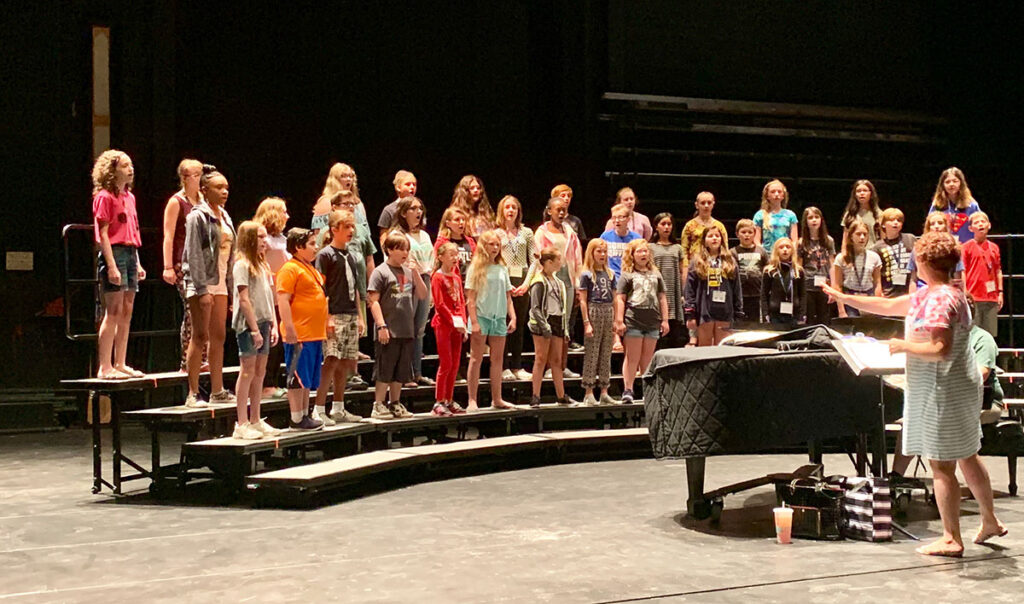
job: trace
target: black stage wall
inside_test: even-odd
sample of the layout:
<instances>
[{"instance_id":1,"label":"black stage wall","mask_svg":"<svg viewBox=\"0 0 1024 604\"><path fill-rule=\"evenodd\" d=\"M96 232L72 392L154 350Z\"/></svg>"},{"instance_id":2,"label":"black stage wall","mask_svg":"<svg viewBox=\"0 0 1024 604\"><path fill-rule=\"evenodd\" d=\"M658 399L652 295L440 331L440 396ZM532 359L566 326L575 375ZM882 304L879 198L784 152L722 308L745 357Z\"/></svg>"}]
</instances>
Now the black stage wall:
<instances>
[{"instance_id":1,"label":"black stage wall","mask_svg":"<svg viewBox=\"0 0 1024 604\"><path fill-rule=\"evenodd\" d=\"M222 3L187 0L67 0L6 6L2 19L1 165L5 192L0 203L0 249L35 252L34 272L0 272L7 319L0 328L2 385L50 385L59 377L84 374L90 345L67 343L60 318L39 317L47 303L62 297L60 226L90 218L90 25L112 27L113 144L135 158L138 202L144 226L158 227L164 201L175 188L174 166L182 156L195 156L220 166L231 181L230 211L237 221L250 215L262 196L275 193L289 200L294 222L304 222L332 161L345 161L355 166L371 217L391 198L390 178L399 167L415 171L429 212L436 221L460 175L472 172L483 178L493 203L507 192L521 197L534 223L552 184L568 180L577 190L576 210L593 230L601 224L610 192L603 175L597 110L602 91L920 109L952 118L951 160L965 168L986 208L1009 207L1009 155L1019 147L1009 133L1019 71L1010 29L1017 17L949 3L735 2L622 1ZM168 327L172 294L139 306L135 326ZM167 338L133 353L168 369ZM159 275L158 238L154 233L145 242L151 276Z\"/></svg>"}]
</instances>

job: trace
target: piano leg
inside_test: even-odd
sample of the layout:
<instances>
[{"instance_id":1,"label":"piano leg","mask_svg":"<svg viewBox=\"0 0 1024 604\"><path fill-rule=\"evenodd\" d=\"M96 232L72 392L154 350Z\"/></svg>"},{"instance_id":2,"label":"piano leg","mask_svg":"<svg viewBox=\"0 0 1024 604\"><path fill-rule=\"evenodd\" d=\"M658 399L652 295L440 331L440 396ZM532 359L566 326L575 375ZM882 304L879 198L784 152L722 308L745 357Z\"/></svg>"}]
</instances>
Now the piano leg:
<instances>
[{"instance_id":1,"label":"piano leg","mask_svg":"<svg viewBox=\"0 0 1024 604\"><path fill-rule=\"evenodd\" d=\"M705 457L694 457L686 459L686 466L688 493L687 506L687 514L697 519L705 519L711 515L711 504L704 496Z\"/></svg>"}]
</instances>

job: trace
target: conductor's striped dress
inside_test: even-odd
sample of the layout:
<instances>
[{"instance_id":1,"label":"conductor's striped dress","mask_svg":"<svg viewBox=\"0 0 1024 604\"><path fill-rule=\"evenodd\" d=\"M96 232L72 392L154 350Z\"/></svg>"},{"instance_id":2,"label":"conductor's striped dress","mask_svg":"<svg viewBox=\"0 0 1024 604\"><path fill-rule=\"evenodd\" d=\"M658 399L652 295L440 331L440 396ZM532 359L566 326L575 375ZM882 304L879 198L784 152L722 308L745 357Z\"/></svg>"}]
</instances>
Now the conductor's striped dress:
<instances>
[{"instance_id":1,"label":"conductor's striped dress","mask_svg":"<svg viewBox=\"0 0 1024 604\"><path fill-rule=\"evenodd\" d=\"M905 339L910 342L930 341L933 330L952 330L952 346L944 360L937 361L925 360L907 354L907 384L904 407L903 454L935 460L957 460L971 456L980 449L981 430L979 413L982 395L982 381L969 340L971 320L966 298L962 290L949 285L924 286L913 294L905 325Z\"/></svg>"}]
</instances>

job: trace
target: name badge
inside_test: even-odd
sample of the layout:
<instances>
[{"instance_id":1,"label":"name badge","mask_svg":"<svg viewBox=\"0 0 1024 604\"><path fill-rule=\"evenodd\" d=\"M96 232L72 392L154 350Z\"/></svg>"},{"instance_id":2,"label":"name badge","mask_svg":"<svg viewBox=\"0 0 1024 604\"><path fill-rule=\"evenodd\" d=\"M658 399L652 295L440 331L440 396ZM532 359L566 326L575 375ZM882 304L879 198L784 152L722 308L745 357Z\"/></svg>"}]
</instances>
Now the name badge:
<instances>
[{"instance_id":1,"label":"name badge","mask_svg":"<svg viewBox=\"0 0 1024 604\"><path fill-rule=\"evenodd\" d=\"M996 285L995 281L987 281L985 285L986 289L986 291L990 293L996 291Z\"/></svg>"},{"instance_id":2,"label":"name badge","mask_svg":"<svg viewBox=\"0 0 1024 604\"><path fill-rule=\"evenodd\" d=\"M453 316L453 325L455 329L465 329L466 325L464 319L460 316Z\"/></svg>"},{"instance_id":3,"label":"name badge","mask_svg":"<svg viewBox=\"0 0 1024 604\"><path fill-rule=\"evenodd\" d=\"M712 303L726 303L726 291L713 291L712 294Z\"/></svg>"},{"instance_id":4,"label":"name badge","mask_svg":"<svg viewBox=\"0 0 1024 604\"><path fill-rule=\"evenodd\" d=\"M780 303L780 314L791 315L793 314L793 303L784 301Z\"/></svg>"},{"instance_id":5,"label":"name badge","mask_svg":"<svg viewBox=\"0 0 1024 604\"><path fill-rule=\"evenodd\" d=\"M820 287L827 284L827 277L823 275L814 275L814 287Z\"/></svg>"},{"instance_id":6,"label":"name badge","mask_svg":"<svg viewBox=\"0 0 1024 604\"><path fill-rule=\"evenodd\" d=\"M521 278L523 275L523 267L508 267L508 270L510 277L517 278Z\"/></svg>"},{"instance_id":7,"label":"name badge","mask_svg":"<svg viewBox=\"0 0 1024 604\"><path fill-rule=\"evenodd\" d=\"M907 284L907 273L901 272L892 274L892 282L894 285L903 286Z\"/></svg>"}]
</instances>

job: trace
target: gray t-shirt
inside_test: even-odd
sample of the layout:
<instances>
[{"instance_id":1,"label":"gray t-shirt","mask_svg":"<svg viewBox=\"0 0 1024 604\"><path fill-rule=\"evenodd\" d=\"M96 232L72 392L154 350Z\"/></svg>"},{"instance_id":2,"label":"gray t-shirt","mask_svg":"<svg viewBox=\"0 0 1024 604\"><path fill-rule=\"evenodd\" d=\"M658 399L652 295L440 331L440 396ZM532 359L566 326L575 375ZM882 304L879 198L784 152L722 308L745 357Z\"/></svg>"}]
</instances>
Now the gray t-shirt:
<instances>
[{"instance_id":1,"label":"gray t-shirt","mask_svg":"<svg viewBox=\"0 0 1024 604\"><path fill-rule=\"evenodd\" d=\"M378 222L378 229L391 229L400 200L396 200L385 206L380 215ZM425 228L427 224L426 211L425 207L422 218L420 228Z\"/></svg>"},{"instance_id":2,"label":"gray t-shirt","mask_svg":"<svg viewBox=\"0 0 1024 604\"><path fill-rule=\"evenodd\" d=\"M248 263L240 260L235 262L232 271L236 292L239 287L246 287L251 304L258 323L275 321L275 313L274 292L271 286L269 272L255 278L250 272ZM233 303L232 327L237 332L242 332L248 330L245 317L240 308L240 296L234 295Z\"/></svg>"},{"instance_id":3,"label":"gray t-shirt","mask_svg":"<svg viewBox=\"0 0 1024 604\"><path fill-rule=\"evenodd\" d=\"M406 267L393 267L385 262L375 268L369 279L368 291L380 293L380 305L384 319L393 338L413 338L415 334L414 323L415 292L412 271Z\"/></svg>"},{"instance_id":4,"label":"gray t-shirt","mask_svg":"<svg viewBox=\"0 0 1024 604\"><path fill-rule=\"evenodd\" d=\"M604 271L599 271L595 274L588 270L584 270L581 274L579 280L579 290L587 290L587 298L588 304L605 304L613 302L615 290L615 278Z\"/></svg>"},{"instance_id":5,"label":"gray t-shirt","mask_svg":"<svg viewBox=\"0 0 1024 604\"><path fill-rule=\"evenodd\" d=\"M647 331L658 329L662 319L659 299L659 295L665 292L664 280L660 274L652 271L646 272L622 272L616 287L617 292L625 295L625 305L624 321L627 327Z\"/></svg>"}]
</instances>

